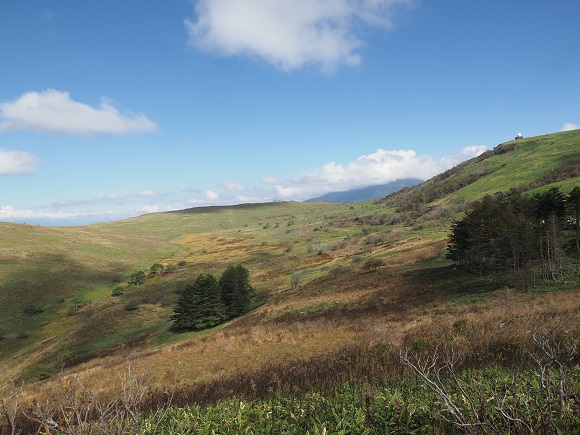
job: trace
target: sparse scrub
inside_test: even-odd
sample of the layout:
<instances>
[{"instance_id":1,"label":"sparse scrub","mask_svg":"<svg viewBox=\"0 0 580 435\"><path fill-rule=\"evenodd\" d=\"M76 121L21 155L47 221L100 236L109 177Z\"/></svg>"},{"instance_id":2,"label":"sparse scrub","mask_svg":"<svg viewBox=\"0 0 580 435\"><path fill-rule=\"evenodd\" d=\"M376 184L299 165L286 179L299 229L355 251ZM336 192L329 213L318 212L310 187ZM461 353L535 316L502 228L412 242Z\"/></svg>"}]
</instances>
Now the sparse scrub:
<instances>
[{"instance_id":1,"label":"sparse scrub","mask_svg":"<svg viewBox=\"0 0 580 435\"><path fill-rule=\"evenodd\" d=\"M161 422L171 404L172 391L165 392L163 404L158 401L156 410L146 407L151 393L150 378L146 370L140 370L137 363L127 359L125 370L117 379L119 387L118 395L110 396L101 394L91 389L78 378L61 376L57 385L46 400L36 401L23 408L19 401L21 390L12 386L8 391L8 395L0 389L0 408L2 412L0 422L0 430L5 433L4 429L10 430L10 434L25 433L35 433L73 435L105 434L120 435L135 433L141 433L147 427L144 420L146 412L148 417L147 422Z\"/></svg>"},{"instance_id":2,"label":"sparse scrub","mask_svg":"<svg viewBox=\"0 0 580 435\"><path fill-rule=\"evenodd\" d=\"M99 395L86 386L78 377L62 377L59 386L48 401L39 401L25 413L13 411L19 406L18 394L4 394L3 401L3 422L4 427L31 432L44 428L60 433L179 433L184 430L217 430L221 433L255 432L267 428L277 433L291 433L315 430L321 431L378 434L429 430L434 433L571 433L580 428L578 393L580 389L578 339L562 330L546 333L534 332L528 357L518 359L516 368L505 368L488 360L483 368L469 368L466 364L472 356L469 346L450 342L429 343L420 337L415 338L414 350L393 348L389 343L346 347L338 352L298 362L266 366L261 369L190 385L177 385L169 391L149 388L149 374L129 365L121 379L119 393L114 396Z\"/></svg>"},{"instance_id":3,"label":"sparse scrub","mask_svg":"<svg viewBox=\"0 0 580 435\"><path fill-rule=\"evenodd\" d=\"M578 413L580 405L576 396L580 388L578 364L578 341L565 333L540 333L535 331L532 338L536 348L530 356L536 362L536 366L518 367L512 371L491 368L477 371L469 370L461 372L461 366L465 363L460 351L448 344L442 346L438 345L429 353L425 349L401 350L400 357L403 364L411 368L414 372L445 406L434 417L440 421L447 422L463 433L483 434L510 433L571 433L580 428Z\"/></svg>"},{"instance_id":4,"label":"sparse scrub","mask_svg":"<svg viewBox=\"0 0 580 435\"><path fill-rule=\"evenodd\" d=\"M303 274L300 272L294 272L291 276L291 286L292 288L296 288L299 286L303 279Z\"/></svg>"}]
</instances>

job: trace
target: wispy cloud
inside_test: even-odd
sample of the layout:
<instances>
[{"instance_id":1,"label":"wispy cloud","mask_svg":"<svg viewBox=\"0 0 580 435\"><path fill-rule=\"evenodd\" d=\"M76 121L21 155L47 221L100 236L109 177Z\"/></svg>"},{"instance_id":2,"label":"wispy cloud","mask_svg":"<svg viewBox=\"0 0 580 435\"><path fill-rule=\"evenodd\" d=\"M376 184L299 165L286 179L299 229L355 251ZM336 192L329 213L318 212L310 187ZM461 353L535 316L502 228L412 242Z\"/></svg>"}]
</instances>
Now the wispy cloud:
<instances>
[{"instance_id":1,"label":"wispy cloud","mask_svg":"<svg viewBox=\"0 0 580 435\"><path fill-rule=\"evenodd\" d=\"M6 101L0 102L0 131L19 130L28 130L49 133L58 133L88 135L93 134L112 134L119 135L133 133L145 133L153 131L157 128L156 123L148 119L145 115L138 113L121 114L108 100L103 99L97 109L86 104L72 100L68 92L62 92L51 88L41 92L28 92L13 101Z\"/></svg>"},{"instance_id":2,"label":"wispy cloud","mask_svg":"<svg viewBox=\"0 0 580 435\"><path fill-rule=\"evenodd\" d=\"M54 202L52 206L57 208L64 207L75 207L89 205L94 205L104 203L114 203L134 201L136 199L157 197L161 195L151 190L143 190L137 193L129 193L125 194L117 193L110 193L105 195L105 196L93 198L75 199L61 199Z\"/></svg>"},{"instance_id":3,"label":"wispy cloud","mask_svg":"<svg viewBox=\"0 0 580 435\"><path fill-rule=\"evenodd\" d=\"M361 49L365 44L363 36L368 33L368 27L387 29L392 27L396 13L412 5L415 0L197 0L196 5L196 20L184 20L192 46L227 56L245 55L262 59L282 70L288 71L311 65L330 71L340 65L358 65L361 61Z\"/></svg>"},{"instance_id":4,"label":"wispy cloud","mask_svg":"<svg viewBox=\"0 0 580 435\"><path fill-rule=\"evenodd\" d=\"M242 192L246 190L246 188L243 184L235 182L227 181L229 182L223 182L221 186L224 190L232 192Z\"/></svg>"},{"instance_id":5,"label":"wispy cloud","mask_svg":"<svg viewBox=\"0 0 580 435\"><path fill-rule=\"evenodd\" d=\"M68 222L73 223L81 221L101 221L109 219L113 220L121 217L122 213L112 212L89 212L85 213L77 212L36 211L27 209L18 209L10 205L0 206L0 220L20 222L27 222L31 223L36 222L49 223L49 222L61 224Z\"/></svg>"},{"instance_id":6,"label":"wispy cloud","mask_svg":"<svg viewBox=\"0 0 580 435\"><path fill-rule=\"evenodd\" d=\"M138 196L143 197L153 197L158 195L157 192L150 190L143 190L138 193Z\"/></svg>"},{"instance_id":7,"label":"wispy cloud","mask_svg":"<svg viewBox=\"0 0 580 435\"><path fill-rule=\"evenodd\" d=\"M29 174L35 172L39 159L35 156L27 152L19 151L13 151L4 149L0 149L0 175L12 175Z\"/></svg>"},{"instance_id":8,"label":"wispy cloud","mask_svg":"<svg viewBox=\"0 0 580 435\"><path fill-rule=\"evenodd\" d=\"M563 131L569 131L573 130L580 129L580 125L568 122L567 122L563 125L562 130Z\"/></svg>"}]
</instances>

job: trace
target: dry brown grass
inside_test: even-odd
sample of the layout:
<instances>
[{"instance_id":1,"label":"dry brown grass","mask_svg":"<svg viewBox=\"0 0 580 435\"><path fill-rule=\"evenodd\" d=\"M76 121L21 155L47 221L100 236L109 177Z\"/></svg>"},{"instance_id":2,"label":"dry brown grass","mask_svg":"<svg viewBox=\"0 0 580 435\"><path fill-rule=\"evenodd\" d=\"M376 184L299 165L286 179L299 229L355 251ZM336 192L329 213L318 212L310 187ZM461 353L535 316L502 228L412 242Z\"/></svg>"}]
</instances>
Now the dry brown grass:
<instances>
[{"instance_id":1,"label":"dry brown grass","mask_svg":"<svg viewBox=\"0 0 580 435\"><path fill-rule=\"evenodd\" d=\"M577 291L531 294L507 289L496 291L478 300L463 300L448 292L434 275L433 281L425 280L424 271L409 268L406 264L390 265L377 272L365 272L353 265L342 266L337 274L329 272L295 289L288 288L274 295L270 301L253 312L216 330L200 333L180 343L160 347L135 354L153 377L156 387L167 388L176 382L182 385L215 381L272 365L310 360L319 355L341 354L341 350L354 343L367 348L380 344L398 348L422 340L429 345L451 339L468 354L475 365L493 361L508 364L527 347L531 331L537 327L578 332L580 310ZM95 390L114 394L117 385L110 380L124 369L127 355L133 355L136 349L129 349L124 353L92 361L74 368L71 372L79 376L83 383ZM441 250L442 241L427 243L421 240L411 240L397 246L395 255L403 256L418 245L416 260ZM35 384L25 397L45 396L53 387L50 380Z\"/></svg>"},{"instance_id":2,"label":"dry brown grass","mask_svg":"<svg viewBox=\"0 0 580 435\"><path fill-rule=\"evenodd\" d=\"M118 375L125 369L127 358L137 359L153 378L153 385L162 390L175 386L225 384L229 378L241 383L246 373L270 375L285 364L302 368L304 376L314 372L323 380L324 363L334 367L344 367L357 352L362 354L376 346L395 349L422 341L428 345L451 339L468 354L474 364L492 361L508 364L528 345L530 331L536 326L565 330L577 330L579 309L576 292L530 294L507 290L483 293L476 298L470 298L471 293L479 295L482 290L465 288L467 280L444 267L429 269L419 264L441 254L447 243L443 237L429 239L420 235L406 236L400 231L395 242L369 244L363 236L349 237L330 227L328 233L302 228L289 230L283 226L284 218L278 229L273 223L268 230L254 226L215 231L193 232L174 241L179 246L178 255L158 260L170 262L186 261L187 266L168 277L155 278L155 285L162 285L168 279L180 279L203 272L219 273L227 264L240 261L251 271L252 282L259 291L266 291L269 298L266 303L243 317L210 331L187 335L177 344L153 345L145 338L102 358L96 358L65 370L62 376L75 376L91 390L111 397L119 393ZM151 303L144 304L134 313L124 314L121 307L109 301L110 306L100 306L98 311L103 324L108 324L113 332L139 322L152 325L170 314L170 309ZM49 379L27 386L21 400L44 399L58 394L59 382ZM15 358L22 364L7 370L16 375L26 364L49 360L51 353L58 354L59 348L53 347L48 337L41 352L30 351ZM45 325L46 333L53 327L52 336L62 333L70 334L82 332L82 328L71 320L69 325ZM362 269L363 260L370 257L382 258L387 264L377 271L369 272ZM298 287L292 288L290 278L297 271L304 272L304 279ZM392 364L392 359L381 361L378 355L369 368L380 374L377 364ZM312 250L312 246L326 246L322 251ZM365 372L364 364L360 361L360 372Z\"/></svg>"}]
</instances>

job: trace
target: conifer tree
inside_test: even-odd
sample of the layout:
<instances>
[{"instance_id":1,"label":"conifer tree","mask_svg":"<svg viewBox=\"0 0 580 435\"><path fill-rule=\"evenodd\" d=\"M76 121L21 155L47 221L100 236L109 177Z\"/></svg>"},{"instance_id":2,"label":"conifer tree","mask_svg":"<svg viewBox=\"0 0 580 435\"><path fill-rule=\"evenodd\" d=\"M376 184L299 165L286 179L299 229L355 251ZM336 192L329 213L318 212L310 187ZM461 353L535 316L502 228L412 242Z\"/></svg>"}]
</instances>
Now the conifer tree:
<instances>
[{"instance_id":1,"label":"conifer tree","mask_svg":"<svg viewBox=\"0 0 580 435\"><path fill-rule=\"evenodd\" d=\"M221 296L220 288L217 279L211 274L203 274L198 277L194 283L187 286L183 291L177 303L172 319L176 330L200 330L212 327L217 325L226 319L226 311Z\"/></svg>"},{"instance_id":2,"label":"conifer tree","mask_svg":"<svg viewBox=\"0 0 580 435\"><path fill-rule=\"evenodd\" d=\"M222 299L225 305L228 318L233 318L244 314L248 309L254 291L250 283L249 276L249 272L243 265L239 264L235 266L231 265L225 270L220 279L219 283Z\"/></svg>"},{"instance_id":3,"label":"conifer tree","mask_svg":"<svg viewBox=\"0 0 580 435\"><path fill-rule=\"evenodd\" d=\"M572 189L572 191L568 194L567 201L568 206L571 211L573 216L573 222L575 233L576 245L579 252L580 250L580 187L577 186Z\"/></svg>"}]
</instances>

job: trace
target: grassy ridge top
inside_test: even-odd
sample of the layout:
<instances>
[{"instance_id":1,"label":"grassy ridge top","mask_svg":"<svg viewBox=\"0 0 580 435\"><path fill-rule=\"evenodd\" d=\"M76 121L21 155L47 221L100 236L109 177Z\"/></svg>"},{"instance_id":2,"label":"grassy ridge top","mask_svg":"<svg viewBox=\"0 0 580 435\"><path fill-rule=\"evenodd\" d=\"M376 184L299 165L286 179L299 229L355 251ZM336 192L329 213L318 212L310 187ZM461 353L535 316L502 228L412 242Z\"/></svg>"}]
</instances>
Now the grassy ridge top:
<instances>
[{"instance_id":1,"label":"grassy ridge top","mask_svg":"<svg viewBox=\"0 0 580 435\"><path fill-rule=\"evenodd\" d=\"M534 185L560 168L575 168L580 171L580 131L571 131L508 142L498 146L494 151L494 155L481 161L473 161L466 174L482 171L490 175L481 178L457 193L455 201L467 201L479 198L483 195L507 191L514 188L534 188ZM558 183L564 187L574 182L573 178L568 178L565 183ZM546 184L551 184L549 179L545 179Z\"/></svg>"},{"instance_id":2,"label":"grassy ridge top","mask_svg":"<svg viewBox=\"0 0 580 435\"><path fill-rule=\"evenodd\" d=\"M432 283L441 267L448 264L443 255L448 229L464 205L485 195L516 188L531 190L553 185L549 174L580 165L580 130L508 142L427 182L378 201L344 204L287 202L199 208L167 213L153 214L122 221L78 227L49 228L0 223L0 329L6 339L0 341L0 364L4 376L38 378L67 366L116 353L166 349L152 354L149 361L163 373L163 365L181 366L180 375L201 379L272 362L309 357L376 335L395 341L412 325L422 325L435 308L447 298L446 287L458 293L468 288L489 291L489 284L444 275L440 284ZM168 332L172 306L181 287L200 273L220 273L228 264L241 262L251 271L251 280L266 303L248 315L213 331L178 335ZM132 272L146 269L157 261L175 266L171 273L150 278L141 286L127 286L125 281ZM367 257L378 257L386 262L386 275L362 273L361 265ZM556 184L565 188L580 184L579 176L567 171ZM224 349L237 349L243 357L224 367ZM125 290L121 297L111 298L111 290L120 284ZM188 348L167 347L167 343L190 343ZM298 274L300 286L291 286L291 276ZM251 343L247 348L239 349L238 339ZM440 308L450 318L449 308ZM192 357L191 349L202 353Z\"/></svg>"}]
</instances>

